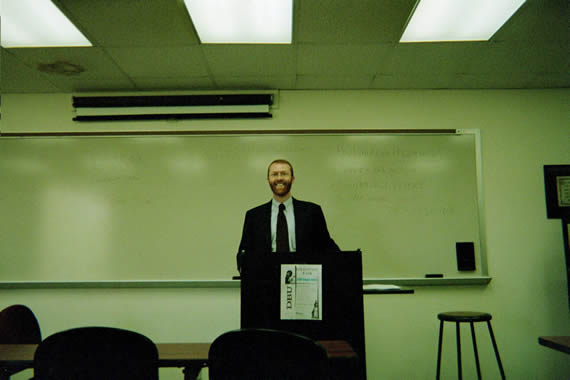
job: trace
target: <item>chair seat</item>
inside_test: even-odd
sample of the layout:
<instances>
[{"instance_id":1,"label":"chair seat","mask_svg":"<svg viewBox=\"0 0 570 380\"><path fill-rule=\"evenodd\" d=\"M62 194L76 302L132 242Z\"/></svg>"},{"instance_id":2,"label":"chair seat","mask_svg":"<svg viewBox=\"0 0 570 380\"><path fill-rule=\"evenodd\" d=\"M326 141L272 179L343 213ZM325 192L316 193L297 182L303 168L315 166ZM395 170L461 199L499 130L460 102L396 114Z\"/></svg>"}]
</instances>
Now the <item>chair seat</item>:
<instances>
[{"instance_id":1,"label":"chair seat","mask_svg":"<svg viewBox=\"0 0 570 380\"><path fill-rule=\"evenodd\" d=\"M479 322L490 321L492 318L491 314L482 312L462 311L456 311L452 312L443 312L438 314L438 319L443 321L458 322Z\"/></svg>"},{"instance_id":2,"label":"chair seat","mask_svg":"<svg viewBox=\"0 0 570 380\"><path fill-rule=\"evenodd\" d=\"M39 324L34 314L31 309L24 305L15 304L7 307L0 312L0 344L39 344L41 341L41 332ZM8 379L13 375L23 370L28 368L27 364L22 366L0 367L0 379Z\"/></svg>"},{"instance_id":3,"label":"chair seat","mask_svg":"<svg viewBox=\"0 0 570 380\"><path fill-rule=\"evenodd\" d=\"M26 306L16 304L18 305L11 305L0 311L0 344L37 344L41 342L41 332L39 324L32 310Z\"/></svg>"},{"instance_id":4,"label":"chair seat","mask_svg":"<svg viewBox=\"0 0 570 380\"><path fill-rule=\"evenodd\" d=\"M319 344L307 337L290 332L275 330L250 328L230 331L223 334L216 338L210 347L208 358L209 362L209 379L214 380L226 380L230 379L251 380L269 379L274 380L301 380L328 379L330 372L328 357L325 349Z\"/></svg>"},{"instance_id":5,"label":"chair seat","mask_svg":"<svg viewBox=\"0 0 570 380\"><path fill-rule=\"evenodd\" d=\"M34 354L34 379L38 380L53 379L80 380L158 380L158 351L153 341L143 335L133 331L110 327L102 327L96 326L74 328L52 334L40 343Z\"/></svg>"}]
</instances>

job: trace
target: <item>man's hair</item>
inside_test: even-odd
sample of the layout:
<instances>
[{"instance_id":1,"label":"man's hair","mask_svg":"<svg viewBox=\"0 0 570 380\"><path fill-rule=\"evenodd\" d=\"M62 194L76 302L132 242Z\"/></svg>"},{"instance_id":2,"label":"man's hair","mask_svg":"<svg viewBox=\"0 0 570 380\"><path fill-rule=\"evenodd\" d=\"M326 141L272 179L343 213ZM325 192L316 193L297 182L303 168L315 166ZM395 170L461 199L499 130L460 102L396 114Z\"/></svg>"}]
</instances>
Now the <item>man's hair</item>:
<instances>
[{"instance_id":1,"label":"man's hair","mask_svg":"<svg viewBox=\"0 0 570 380\"><path fill-rule=\"evenodd\" d=\"M277 163L282 164L287 164L290 168L291 172L291 176L294 177L293 167L292 166L290 162L284 159L276 159L269 164L267 171L267 176L269 179L269 174L270 168L272 165Z\"/></svg>"}]
</instances>

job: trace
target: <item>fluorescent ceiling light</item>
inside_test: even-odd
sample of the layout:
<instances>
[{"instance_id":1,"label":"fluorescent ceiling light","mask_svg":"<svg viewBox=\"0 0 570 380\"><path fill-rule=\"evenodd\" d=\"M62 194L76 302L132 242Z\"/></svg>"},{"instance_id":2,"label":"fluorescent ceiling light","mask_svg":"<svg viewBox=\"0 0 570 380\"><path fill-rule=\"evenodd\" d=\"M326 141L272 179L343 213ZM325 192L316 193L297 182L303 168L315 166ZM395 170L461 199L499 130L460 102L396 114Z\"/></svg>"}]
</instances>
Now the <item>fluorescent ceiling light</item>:
<instances>
[{"instance_id":1,"label":"fluorescent ceiling light","mask_svg":"<svg viewBox=\"0 0 570 380\"><path fill-rule=\"evenodd\" d=\"M189 13L202 43L292 43L292 22L293 0L184 0Z\"/></svg>"},{"instance_id":2,"label":"fluorescent ceiling light","mask_svg":"<svg viewBox=\"0 0 570 380\"><path fill-rule=\"evenodd\" d=\"M74 46L93 46L83 35L50 0L0 0L0 27L1 45L6 48L15 47L51 47Z\"/></svg>"},{"instance_id":3,"label":"fluorescent ceiling light","mask_svg":"<svg viewBox=\"0 0 570 380\"><path fill-rule=\"evenodd\" d=\"M419 0L400 42L424 42L447 41L488 41L504 23L518 10L525 0Z\"/></svg>"}]
</instances>

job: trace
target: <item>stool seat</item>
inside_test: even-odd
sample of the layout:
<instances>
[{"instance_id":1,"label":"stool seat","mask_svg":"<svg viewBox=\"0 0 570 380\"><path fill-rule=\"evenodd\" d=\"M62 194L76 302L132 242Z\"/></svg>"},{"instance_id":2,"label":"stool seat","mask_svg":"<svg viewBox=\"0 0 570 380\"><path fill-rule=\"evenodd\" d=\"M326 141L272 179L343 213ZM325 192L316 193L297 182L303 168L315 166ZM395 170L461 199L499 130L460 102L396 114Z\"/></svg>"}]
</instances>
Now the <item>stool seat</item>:
<instances>
[{"instance_id":1,"label":"stool seat","mask_svg":"<svg viewBox=\"0 0 570 380\"><path fill-rule=\"evenodd\" d=\"M438 319L443 321L456 322L483 322L492 320L492 315L488 313L481 312L465 311L454 311L452 312L443 312L438 314Z\"/></svg>"}]
</instances>

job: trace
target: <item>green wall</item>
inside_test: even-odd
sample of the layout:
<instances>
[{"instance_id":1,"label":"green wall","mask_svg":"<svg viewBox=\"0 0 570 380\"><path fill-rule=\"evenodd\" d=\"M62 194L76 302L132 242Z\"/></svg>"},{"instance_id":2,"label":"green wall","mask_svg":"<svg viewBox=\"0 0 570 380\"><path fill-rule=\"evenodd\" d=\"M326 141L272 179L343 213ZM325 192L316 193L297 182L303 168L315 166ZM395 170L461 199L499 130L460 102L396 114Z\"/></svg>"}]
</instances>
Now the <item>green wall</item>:
<instances>
[{"instance_id":1,"label":"green wall","mask_svg":"<svg viewBox=\"0 0 570 380\"><path fill-rule=\"evenodd\" d=\"M512 379L563 379L570 373L570 362L567 355L540 346L537 340L539 335L568 335L570 318L561 225L560 221L546 219L542 165L570 163L570 130L568 126L568 89L557 90L383 91L289 91L280 93L279 104L270 123L255 121L197 121L103 124L76 124L72 122L69 94L8 94L2 96L1 133L12 132L95 130L247 129L268 128L272 129L423 128L480 128L482 143L484 213L482 214L487 243L489 274L493 279L488 285L466 286L417 286L413 295L366 295L364 299L368 369L369 379L425 379L434 377L437 345L438 312L450 310L480 310L492 313L494 329L507 376ZM26 303L36 312L44 336L63 329L84 325L109 325L137 330L160 342L193 341L210 341L224 331L239 327L239 288L115 289L45 289L0 289L0 307L15 303ZM498 378L498 371L486 330L477 329L482 370L485 378ZM452 329L447 329L444 347L442 378L451 380L457 376ZM465 378L475 378L471 347L467 342L463 345ZM228 178L228 196L239 197L239 174L229 173ZM177 370L165 369L160 371L163 379L182 379L182 374ZM11 265L2 260L4 247L0 244L0 266ZM26 372L15 379L28 379L32 372ZM304 179L298 175L296 180L299 185ZM462 337L470 337L466 329Z\"/></svg>"}]
</instances>

